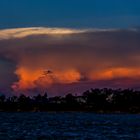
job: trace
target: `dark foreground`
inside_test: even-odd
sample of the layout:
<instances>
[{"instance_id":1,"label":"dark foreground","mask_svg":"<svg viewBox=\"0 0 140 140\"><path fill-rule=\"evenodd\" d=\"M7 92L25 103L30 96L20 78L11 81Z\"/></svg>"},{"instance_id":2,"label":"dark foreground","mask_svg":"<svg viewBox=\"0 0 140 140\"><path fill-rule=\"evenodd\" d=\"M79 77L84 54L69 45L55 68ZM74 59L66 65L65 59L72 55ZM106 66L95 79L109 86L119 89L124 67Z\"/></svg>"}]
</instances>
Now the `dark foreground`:
<instances>
[{"instance_id":1,"label":"dark foreground","mask_svg":"<svg viewBox=\"0 0 140 140\"><path fill-rule=\"evenodd\" d=\"M16 113L8 113L1 112L0 115L0 140L55 140L139 140L140 138L140 115L119 114L96 114L92 113L74 112L61 112L57 113L53 112L48 113L46 112L28 112L22 113L24 112Z\"/></svg>"},{"instance_id":2,"label":"dark foreground","mask_svg":"<svg viewBox=\"0 0 140 140\"><path fill-rule=\"evenodd\" d=\"M140 113L140 91L138 91L131 89L109 89L106 88L102 89L92 89L85 91L82 95L78 96L75 94L70 94L70 93L65 96L62 96L48 97L46 93L42 95L40 94L36 96L30 97L23 94L18 97L17 96L7 97L7 98L3 95L0 96L0 111L17 112L33 112L58 111L75 111L79 112L80 111L84 111L100 113L128 113Z\"/></svg>"}]
</instances>

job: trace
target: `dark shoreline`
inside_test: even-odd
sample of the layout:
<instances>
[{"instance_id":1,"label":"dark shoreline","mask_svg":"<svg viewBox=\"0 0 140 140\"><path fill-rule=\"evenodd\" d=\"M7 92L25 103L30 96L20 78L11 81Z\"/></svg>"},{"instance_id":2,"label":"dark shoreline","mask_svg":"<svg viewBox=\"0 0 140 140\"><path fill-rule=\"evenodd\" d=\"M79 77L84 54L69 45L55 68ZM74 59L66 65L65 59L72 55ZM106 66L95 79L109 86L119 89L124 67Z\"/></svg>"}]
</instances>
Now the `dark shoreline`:
<instances>
[{"instance_id":1,"label":"dark shoreline","mask_svg":"<svg viewBox=\"0 0 140 140\"><path fill-rule=\"evenodd\" d=\"M42 95L38 94L37 96L32 97L26 96L23 94L18 97L16 96L9 97L7 98L3 95L0 96L0 111L3 112L71 112L69 111L78 112L90 112L103 114L104 113L109 113L107 114L113 113L118 114L123 113L136 114L140 114L140 91L136 91L132 89L109 89L105 88L103 89L91 89L86 91L80 96L75 95L71 94L70 93L63 97L62 96L48 97L47 93L46 93Z\"/></svg>"}]
</instances>

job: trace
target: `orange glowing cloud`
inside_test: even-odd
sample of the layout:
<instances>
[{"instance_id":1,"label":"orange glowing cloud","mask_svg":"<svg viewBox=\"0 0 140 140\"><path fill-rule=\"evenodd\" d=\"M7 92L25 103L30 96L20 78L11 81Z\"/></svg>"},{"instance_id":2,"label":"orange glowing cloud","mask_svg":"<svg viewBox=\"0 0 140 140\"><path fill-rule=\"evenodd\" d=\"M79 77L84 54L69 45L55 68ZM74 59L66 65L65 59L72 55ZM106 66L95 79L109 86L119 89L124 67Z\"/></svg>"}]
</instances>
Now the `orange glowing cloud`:
<instances>
[{"instance_id":1,"label":"orange glowing cloud","mask_svg":"<svg viewBox=\"0 0 140 140\"><path fill-rule=\"evenodd\" d=\"M67 84L76 83L80 81L83 75L82 75L76 70L72 69L60 71L55 71L57 70L52 71L48 70L49 71L45 71L42 69L37 69L35 70L22 67L19 67L16 72L19 78L19 81L13 84L12 87L15 91L18 90L23 90L37 88L44 88L52 86L54 84ZM89 70L88 75L88 79L90 79L94 81L103 80L110 80L118 78L136 78L140 77L140 69L138 68L109 68L111 69L106 69L99 71L101 70L90 72Z\"/></svg>"},{"instance_id":2,"label":"orange glowing cloud","mask_svg":"<svg viewBox=\"0 0 140 140\"><path fill-rule=\"evenodd\" d=\"M34 81L38 79L38 76L39 78L42 74L42 71L41 70L37 70L33 71L29 69L27 69L23 67L19 67L16 71L15 74L19 77L19 81L14 83L12 86L12 87L14 90L21 89L28 89L29 87L31 88L35 88L35 86Z\"/></svg>"},{"instance_id":3,"label":"orange glowing cloud","mask_svg":"<svg viewBox=\"0 0 140 140\"><path fill-rule=\"evenodd\" d=\"M89 76L91 79L96 80L109 80L117 78L136 78L140 77L140 68L112 68L110 69L111 68L103 70L100 71L100 70L96 72L91 72Z\"/></svg>"},{"instance_id":4,"label":"orange glowing cloud","mask_svg":"<svg viewBox=\"0 0 140 140\"><path fill-rule=\"evenodd\" d=\"M45 71L42 69L37 69L35 70L22 67L19 67L16 71L15 73L18 75L19 79L19 81L14 83L12 86L12 87L15 91L19 90L23 90L37 88L45 88L50 86L56 83L71 83L78 82L80 80L81 76L79 72L73 69L62 71L54 71L54 72L47 70L49 71Z\"/></svg>"}]
</instances>

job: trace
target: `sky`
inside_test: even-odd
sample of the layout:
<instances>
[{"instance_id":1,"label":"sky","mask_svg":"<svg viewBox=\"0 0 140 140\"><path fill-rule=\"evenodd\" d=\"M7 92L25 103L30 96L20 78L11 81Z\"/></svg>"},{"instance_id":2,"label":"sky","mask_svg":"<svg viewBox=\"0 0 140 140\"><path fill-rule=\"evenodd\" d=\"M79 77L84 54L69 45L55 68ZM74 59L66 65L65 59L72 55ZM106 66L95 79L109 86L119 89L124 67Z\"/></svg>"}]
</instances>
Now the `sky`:
<instances>
[{"instance_id":1,"label":"sky","mask_svg":"<svg viewBox=\"0 0 140 140\"><path fill-rule=\"evenodd\" d=\"M69 93L80 93L91 88L101 88L105 87L112 88L140 88L140 27L140 0L73 0L69 1L63 0L11 0L1 0L0 3L0 93L10 95L23 93L27 95L32 95L45 92L46 91L51 95L63 95Z\"/></svg>"},{"instance_id":2,"label":"sky","mask_svg":"<svg viewBox=\"0 0 140 140\"><path fill-rule=\"evenodd\" d=\"M0 3L0 28L6 28L29 27L35 26L56 27L60 27L81 28L122 28L135 27L139 27L140 23L140 1L138 0L19 0L1 0Z\"/></svg>"}]
</instances>

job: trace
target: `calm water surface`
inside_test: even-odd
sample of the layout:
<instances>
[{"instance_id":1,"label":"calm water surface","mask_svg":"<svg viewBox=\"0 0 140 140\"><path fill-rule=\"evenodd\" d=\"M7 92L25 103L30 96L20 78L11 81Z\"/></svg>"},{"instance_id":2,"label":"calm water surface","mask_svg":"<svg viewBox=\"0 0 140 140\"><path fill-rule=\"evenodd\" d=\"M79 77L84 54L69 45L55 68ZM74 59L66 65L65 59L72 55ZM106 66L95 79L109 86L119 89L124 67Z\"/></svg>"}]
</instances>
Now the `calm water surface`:
<instances>
[{"instance_id":1,"label":"calm water surface","mask_svg":"<svg viewBox=\"0 0 140 140\"><path fill-rule=\"evenodd\" d=\"M43 112L41 113L0 113L0 140L55 140L108 140L140 140L140 115L117 114L101 114L87 113L77 112L79 113L71 112L63 112L57 113L53 112L49 113Z\"/></svg>"}]
</instances>

